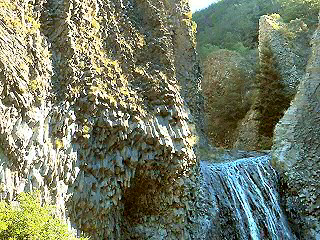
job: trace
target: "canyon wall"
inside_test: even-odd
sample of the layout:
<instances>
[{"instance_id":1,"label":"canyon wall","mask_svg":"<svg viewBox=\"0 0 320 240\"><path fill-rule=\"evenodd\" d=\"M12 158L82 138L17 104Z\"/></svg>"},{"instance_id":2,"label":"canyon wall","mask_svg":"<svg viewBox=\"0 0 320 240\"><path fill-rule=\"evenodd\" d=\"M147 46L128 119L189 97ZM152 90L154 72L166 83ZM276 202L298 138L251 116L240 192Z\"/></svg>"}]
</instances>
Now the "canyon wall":
<instances>
[{"instance_id":1,"label":"canyon wall","mask_svg":"<svg viewBox=\"0 0 320 240\"><path fill-rule=\"evenodd\" d=\"M0 1L0 198L12 201L18 192L41 190L44 201L50 201L57 205L60 216L69 220L74 227L89 234L95 239L191 239L197 186L196 181L198 170L197 159L194 152L197 140L196 131L202 128L201 115L202 102L199 84L200 78L195 51L195 30L187 0L168 1L120 0L113 1L85 0L25 0L13 1Z\"/></svg>"},{"instance_id":2,"label":"canyon wall","mask_svg":"<svg viewBox=\"0 0 320 240\"><path fill-rule=\"evenodd\" d=\"M274 144L272 149L273 155L273 165L279 170L281 179L282 203L286 210L290 222L295 233L300 239L313 240L320 239L320 183L319 179L320 169L320 74L320 28L318 27L311 41L312 49L312 53L307 66L305 75L300 82L297 93L289 108L276 126L274 134Z\"/></svg>"},{"instance_id":3,"label":"canyon wall","mask_svg":"<svg viewBox=\"0 0 320 240\"><path fill-rule=\"evenodd\" d=\"M281 83L283 84L285 93L290 96L294 96L297 90L297 87L301 79L305 73L305 69L308 59L310 53L308 33L309 30L307 25L302 20L298 19L290 21L290 23L284 23L279 15L275 14L269 16L266 15L261 17L259 23L259 45L260 59L264 58L263 48L270 48L274 63L281 78Z\"/></svg>"},{"instance_id":4,"label":"canyon wall","mask_svg":"<svg viewBox=\"0 0 320 240\"><path fill-rule=\"evenodd\" d=\"M208 195L200 186L201 180L197 151L199 142L206 151L203 155L216 161L233 160L249 153L230 154L226 151L209 154L213 148L209 148L202 133L203 127L203 101L200 91L200 74L195 51L195 28L187 0L108 0L104 1L94 0L0 0L0 199L12 201L19 192L41 190L43 201L54 203L57 207L57 215L69 221L74 228L87 233L94 239L201 239L208 227L208 205L211 201L206 202ZM273 150L273 164L280 172L283 204L296 234L303 239L315 239L319 238L319 162L319 106L320 30L315 33L312 41L313 51L305 74L301 66L306 63L303 56L294 55L291 48L285 46L291 42L272 41L278 37L271 34L282 24L270 21L265 16L261 24L268 23L272 28L268 47L274 50L277 65L291 59L278 70L286 93L292 96L298 91L289 109L276 127ZM247 115L247 122L241 134L250 133L236 147L246 149L256 149L259 125L255 113L250 110ZM282 32L283 36L292 37L290 32Z\"/></svg>"},{"instance_id":5,"label":"canyon wall","mask_svg":"<svg viewBox=\"0 0 320 240\"><path fill-rule=\"evenodd\" d=\"M212 144L216 146L246 150L271 150L273 130L278 120L283 116L283 112L289 107L290 102L296 94L298 84L304 75L310 51L309 41L312 30L301 20L297 19L285 24L279 14L261 15L259 22L259 43L257 51L253 50L242 55L237 52L223 49L215 51L208 55L203 64L204 77L202 83L203 92L205 99L205 130Z\"/></svg>"},{"instance_id":6,"label":"canyon wall","mask_svg":"<svg viewBox=\"0 0 320 240\"><path fill-rule=\"evenodd\" d=\"M311 30L308 27L302 20L297 19L287 23L282 22L281 17L277 14L273 14L269 16L265 15L260 17L259 24L259 61L260 65L256 80L257 93L252 105L246 116L239 123L236 133L234 147L240 149L254 150L265 149L270 149L272 145L273 130L275 125L282 116L284 111L289 107L290 102L295 95L300 81L304 76L307 63L311 50L309 46Z\"/></svg>"}]
</instances>

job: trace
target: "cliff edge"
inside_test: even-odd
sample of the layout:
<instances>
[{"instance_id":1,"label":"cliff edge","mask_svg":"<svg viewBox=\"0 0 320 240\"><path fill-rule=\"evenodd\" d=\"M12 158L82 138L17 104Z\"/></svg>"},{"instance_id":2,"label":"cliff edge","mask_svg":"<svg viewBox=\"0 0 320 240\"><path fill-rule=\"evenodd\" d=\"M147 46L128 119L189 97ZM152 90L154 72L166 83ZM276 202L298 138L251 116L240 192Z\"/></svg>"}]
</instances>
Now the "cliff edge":
<instances>
[{"instance_id":1,"label":"cliff edge","mask_svg":"<svg viewBox=\"0 0 320 240\"><path fill-rule=\"evenodd\" d=\"M298 91L291 105L275 128L274 137L274 144L272 149L273 155L273 164L280 172L283 204L287 212L288 217L292 224L292 228L300 239L313 239L315 240L320 238L320 204L319 200L320 192L320 184L319 180L320 168L320 143L319 139L320 135L320 45L320 28L318 27L312 38L312 54L310 58L306 69L306 73L299 84Z\"/></svg>"},{"instance_id":2,"label":"cliff edge","mask_svg":"<svg viewBox=\"0 0 320 240\"><path fill-rule=\"evenodd\" d=\"M92 0L88 1L66 0L12 1L0 1L0 165L1 199L12 200L18 192L40 189L45 201L51 201L57 205L61 217L69 219L74 227L89 234L95 239L142 239L152 237L156 239L190 239L192 234L187 222L191 223L196 188L197 160L194 150L201 106L198 69L196 61L194 28L187 0L150 1L130 0L102 1Z\"/></svg>"},{"instance_id":3,"label":"cliff edge","mask_svg":"<svg viewBox=\"0 0 320 240\"><path fill-rule=\"evenodd\" d=\"M256 79L256 88L257 92L250 109L247 114L238 125L236 140L233 146L239 149L257 150L264 149L270 149L273 143L272 138L275 125L281 118L284 112L289 106L297 91L298 86L306 71L307 62L309 58L311 50L309 46L311 31L303 21L299 19L293 20L288 23L284 23L278 14L260 16L259 25L259 70Z\"/></svg>"}]
</instances>

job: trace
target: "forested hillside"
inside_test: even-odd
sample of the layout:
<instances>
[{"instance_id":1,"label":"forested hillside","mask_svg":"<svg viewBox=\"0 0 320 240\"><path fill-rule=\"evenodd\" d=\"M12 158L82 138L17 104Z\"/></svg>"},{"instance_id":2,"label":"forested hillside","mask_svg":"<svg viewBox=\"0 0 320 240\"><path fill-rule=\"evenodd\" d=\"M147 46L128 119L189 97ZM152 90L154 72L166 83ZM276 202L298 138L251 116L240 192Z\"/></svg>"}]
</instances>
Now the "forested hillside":
<instances>
[{"instance_id":1,"label":"forested hillside","mask_svg":"<svg viewBox=\"0 0 320 240\"><path fill-rule=\"evenodd\" d=\"M213 145L225 148L238 148L250 150L265 149L270 149L272 145L273 128L282 116L296 92L296 87L304 73L310 51L309 46L310 38L317 25L318 12L320 8L320 1L316 0L222 0L201 11L194 13L193 19L197 24L197 48L200 58L203 75L202 85L205 103L205 126L206 132ZM261 24L261 18L264 14L270 16L263 19Z\"/></svg>"},{"instance_id":2,"label":"forested hillside","mask_svg":"<svg viewBox=\"0 0 320 240\"><path fill-rule=\"evenodd\" d=\"M302 19L310 28L314 28L317 23L317 16L320 5L319 0L222 0L204 9L193 14L193 19L197 24L197 31L198 53L203 60L210 52L220 49L224 49L235 50L243 54L250 49L256 48L258 43L258 25L259 17L266 14L279 13L285 23L297 18Z\"/></svg>"}]
</instances>

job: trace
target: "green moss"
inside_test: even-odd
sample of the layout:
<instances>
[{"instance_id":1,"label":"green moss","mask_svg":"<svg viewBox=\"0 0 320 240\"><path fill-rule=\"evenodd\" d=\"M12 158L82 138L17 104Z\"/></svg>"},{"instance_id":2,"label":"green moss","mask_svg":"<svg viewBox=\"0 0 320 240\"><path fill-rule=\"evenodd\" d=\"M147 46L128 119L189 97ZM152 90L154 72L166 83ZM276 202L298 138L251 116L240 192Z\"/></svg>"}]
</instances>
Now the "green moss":
<instances>
[{"instance_id":1,"label":"green moss","mask_svg":"<svg viewBox=\"0 0 320 240\"><path fill-rule=\"evenodd\" d=\"M29 15L30 16L27 16L28 23L32 25L31 26L29 29L29 33L33 34L34 33L39 29L40 29L40 23L33 18L33 17Z\"/></svg>"},{"instance_id":2,"label":"green moss","mask_svg":"<svg viewBox=\"0 0 320 240\"><path fill-rule=\"evenodd\" d=\"M100 25L98 21L94 18L93 18L91 23L94 28L98 30L100 29Z\"/></svg>"},{"instance_id":3,"label":"green moss","mask_svg":"<svg viewBox=\"0 0 320 240\"><path fill-rule=\"evenodd\" d=\"M196 22L192 21L192 32L195 34L197 31L197 26Z\"/></svg>"},{"instance_id":4,"label":"green moss","mask_svg":"<svg viewBox=\"0 0 320 240\"><path fill-rule=\"evenodd\" d=\"M28 82L28 88L31 93L33 93L34 96L36 101L43 101L44 97L45 89L44 83L41 78L36 78L38 79L34 79ZM21 89L22 91L26 91L26 89Z\"/></svg>"},{"instance_id":5,"label":"green moss","mask_svg":"<svg viewBox=\"0 0 320 240\"><path fill-rule=\"evenodd\" d=\"M280 24L274 21L273 20L270 24L274 30L280 30L281 26L280 28Z\"/></svg>"},{"instance_id":6,"label":"green moss","mask_svg":"<svg viewBox=\"0 0 320 240\"><path fill-rule=\"evenodd\" d=\"M82 130L84 134L88 134L90 132L91 128L89 126L85 125L83 126L83 130Z\"/></svg>"},{"instance_id":7,"label":"green moss","mask_svg":"<svg viewBox=\"0 0 320 240\"><path fill-rule=\"evenodd\" d=\"M276 20L281 20L281 18L280 14L276 13L274 13L269 16Z\"/></svg>"},{"instance_id":8,"label":"green moss","mask_svg":"<svg viewBox=\"0 0 320 240\"><path fill-rule=\"evenodd\" d=\"M13 29L19 34L25 36L29 34L34 34L39 28L40 30L40 22L36 19L34 18L33 13L33 5L29 4L27 5L26 9L24 9L16 3L14 4L9 1L5 2L1 1L0 3L0 7L2 11L0 11L0 17L4 22L7 26ZM24 18L21 17L24 16Z\"/></svg>"},{"instance_id":9,"label":"green moss","mask_svg":"<svg viewBox=\"0 0 320 240\"><path fill-rule=\"evenodd\" d=\"M183 13L184 16L188 19L192 19L192 12L191 11Z\"/></svg>"},{"instance_id":10,"label":"green moss","mask_svg":"<svg viewBox=\"0 0 320 240\"><path fill-rule=\"evenodd\" d=\"M29 89L33 92L34 92L41 89L41 85L39 81L36 80L38 79L33 79L35 80L31 80L29 83Z\"/></svg>"}]
</instances>

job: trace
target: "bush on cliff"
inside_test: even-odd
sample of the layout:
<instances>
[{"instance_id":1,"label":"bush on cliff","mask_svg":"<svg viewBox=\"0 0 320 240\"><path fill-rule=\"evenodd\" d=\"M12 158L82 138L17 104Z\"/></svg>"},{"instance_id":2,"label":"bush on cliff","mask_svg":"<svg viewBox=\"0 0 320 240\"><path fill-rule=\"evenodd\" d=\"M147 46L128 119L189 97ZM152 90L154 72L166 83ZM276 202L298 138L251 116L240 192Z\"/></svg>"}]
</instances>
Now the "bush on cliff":
<instances>
[{"instance_id":1,"label":"bush on cliff","mask_svg":"<svg viewBox=\"0 0 320 240\"><path fill-rule=\"evenodd\" d=\"M37 192L32 194L26 193L22 193L17 196L17 205L8 204L4 201L0 201L0 239L17 240L64 240L77 239L68 232L68 227L58 218L54 214L54 206L48 205L41 206ZM85 240L85 238L81 239Z\"/></svg>"},{"instance_id":2,"label":"bush on cliff","mask_svg":"<svg viewBox=\"0 0 320 240\"><path fill-rule=\"evenodd\" d=\"M286 109L290 106L290 102L291 98L285 92L284 87L281 80L281 76L276 69L278 69L276 65L271 51L269 46L266 46L261 49L262 60L260 64L260 71L256 78L258 89L258 95L257 100L254 104L253 108L258 111L259 129L259 135L261 136L260 143L260 149L270 149L272 145L272 140L273 132L274 128L277 123L282 117Z\"/></svg>"},{"instance_id":3,"label":"bush on cliff","mask_svg":"<svg viewBox=\"0 0 320 240\"><path fill-rule=\"evenodd\" d=\"M203 65L204 75L202 86L205 99L205 111L207 126L207 132L209 137L214 145L227 148L232 147L233 141L233 134L239 121L245 116L246 112L250 109L254 92L253 87L254 67L244 58L237 52L226 50L220 50L210 54Z\"/></svg>"}]
</instances>

